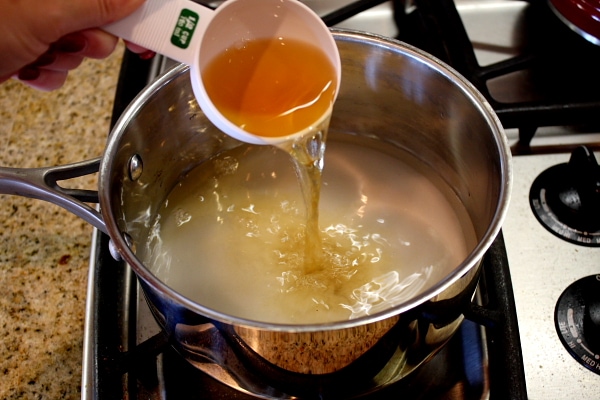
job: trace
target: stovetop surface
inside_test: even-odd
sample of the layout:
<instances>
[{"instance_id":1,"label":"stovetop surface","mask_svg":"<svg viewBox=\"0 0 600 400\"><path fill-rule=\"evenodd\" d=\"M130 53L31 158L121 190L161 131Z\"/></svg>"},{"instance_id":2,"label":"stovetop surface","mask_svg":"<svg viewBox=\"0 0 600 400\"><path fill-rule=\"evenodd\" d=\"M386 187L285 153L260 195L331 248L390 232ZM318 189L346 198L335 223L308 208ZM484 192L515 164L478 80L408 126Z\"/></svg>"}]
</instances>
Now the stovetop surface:
<instances>
[{"instance_id":1,"label":"stovetop surface","mask_svg":"<svg viewBox=\"0 0 600 400\"><path fill-rule=\"evenodd\" d=\"M568 162L570 154L562 154L519 156L513 158L514 169L513 190L509 211L503 227L516 304L529 398L593 398L598 396L600 385L600 376L591 372L576 362L561 343L555 327L554 312L556 304L561 294L571 283L590 275L600 274L600 248L575 245L555 236L546 230L536 219L531 210L528 199L530 187L536 177L546 169L554 165ZM596 153L596 158L600 161L600 153Z\"/></svg>"}]
</instances>

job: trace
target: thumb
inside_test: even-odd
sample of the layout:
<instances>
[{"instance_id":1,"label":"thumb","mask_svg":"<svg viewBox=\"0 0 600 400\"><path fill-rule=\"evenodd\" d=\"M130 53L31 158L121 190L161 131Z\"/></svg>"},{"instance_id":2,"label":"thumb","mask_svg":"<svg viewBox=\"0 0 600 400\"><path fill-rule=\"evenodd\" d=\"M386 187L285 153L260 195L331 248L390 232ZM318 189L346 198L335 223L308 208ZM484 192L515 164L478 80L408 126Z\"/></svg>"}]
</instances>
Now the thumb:
<instances>
[{"instance_id":1,"label":"thumb","mask_svg":"<svg viewBox=\"0 0 600 400\"><path fill-rule=\"evenodd\" d=\"M99 27L116 21L130 14L143 4L145 0L80 0L76 1L70 1L68 7L64 7L60 16L61 22L61 31L59 37L76 31Z\"/></svg>"}]
</instances>

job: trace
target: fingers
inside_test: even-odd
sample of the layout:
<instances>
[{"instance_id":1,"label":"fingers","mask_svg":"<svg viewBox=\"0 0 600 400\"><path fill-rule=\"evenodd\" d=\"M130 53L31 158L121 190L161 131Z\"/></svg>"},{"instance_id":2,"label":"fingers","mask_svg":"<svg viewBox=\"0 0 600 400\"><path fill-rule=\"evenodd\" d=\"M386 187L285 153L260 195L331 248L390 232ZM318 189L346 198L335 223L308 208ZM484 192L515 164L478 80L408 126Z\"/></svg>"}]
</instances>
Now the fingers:
<instances>
[{"instance_id":1,"label":"fingers","mask_svg":"<svg viewBox=\"0 0 600 400\"><path fill-rule=\"evenodd\" d=\"M51 91L59 88L63 86L68 76L68 71L60 70L60 71L31 67L26 67L19 71L17 78L26 85L41 91Z\"/></svg>"},{"instance_id":2,"label":"fingers","mask_svg":"<svg viewBox=\"0 0 600 400\"><path fill-rule=\"evenodd\" d=\"M134 53L138 55L142 60L146 60L150 59L156 55L155 51L150 50L130 42L125 41L126 45L129 50Z\"/></svg>"},{"instance_id":3,"label":"fingers","mask_svg":"<svg viewBox=\"0 0 600 400\"><path fill-rule=\"evenodd\" d=\"M99 29L89 29L70 34L63 37L56 42L51 46L49 51L54 51L63 53L76 54L86 58L101 59L108 57L114 50L119 39Z\"/></svg>"},{"instance_id":4,"label":"fingers","mask_svg":"<svg viewBox=\"0 0 600 400\"><path fill-rule=\"evenodd\" d=\"M69 71L75 69L80 65L84 58L80 55L61 53L46 53L33 63L23 69L31 68L44 69L58 71Z\"/></svg>"},{"instance_id":5,"label":"fingers","mask_svg":"<svg viewBox=\"0 0 600 400\"><path fill-rule=\"evenodd\" d=\"M52 44L47 52L43 54L34 62L19 70L15 77L30 86L40 90L51 91L61 87L67 78L68 72L78 67L85 58L101 59L110 55L114 50L118 39L111 35L98 29L90 29L65 36Z\"/></svg>"},{"instance_id":6,"label":"fingers","mask_svg":"<svg viewBox=\"0 0 600 400\"><path fill-rule=\"evenodd\" d=\"M145 0L48 0L44 1L32 0L0 1L0 54L5 55L4 59L0 59L0 83L12 76L27 82L31 86L46 88L55 88L58 83L66 79L65 74L86 57L98 59L104 58L111 54L118 39L97 28L124 17L139 7Z\"/></svg>"}]
</instances>

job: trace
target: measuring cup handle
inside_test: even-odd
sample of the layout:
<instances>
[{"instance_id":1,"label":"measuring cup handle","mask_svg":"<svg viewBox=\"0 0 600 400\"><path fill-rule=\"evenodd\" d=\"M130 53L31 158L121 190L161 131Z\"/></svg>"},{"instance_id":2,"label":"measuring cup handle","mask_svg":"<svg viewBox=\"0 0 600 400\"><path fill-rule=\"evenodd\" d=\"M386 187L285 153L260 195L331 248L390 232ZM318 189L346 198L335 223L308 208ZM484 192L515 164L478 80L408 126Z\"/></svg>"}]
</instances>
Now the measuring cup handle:
<instances>
[{"instance_id":1,"label":"measuring cup handle","mask_svg":"<svg viewBox=\"0 0 600 400\"><path fill-rule=\"evenodd\" d=\"M200 40L214 13L212 9L189 0L147 0L142 6L125 18L102 27L106 31L125 40L161 54L180 62L190 65L194 62L195 51L198 47Z\"/></svg>"}]
</instances>

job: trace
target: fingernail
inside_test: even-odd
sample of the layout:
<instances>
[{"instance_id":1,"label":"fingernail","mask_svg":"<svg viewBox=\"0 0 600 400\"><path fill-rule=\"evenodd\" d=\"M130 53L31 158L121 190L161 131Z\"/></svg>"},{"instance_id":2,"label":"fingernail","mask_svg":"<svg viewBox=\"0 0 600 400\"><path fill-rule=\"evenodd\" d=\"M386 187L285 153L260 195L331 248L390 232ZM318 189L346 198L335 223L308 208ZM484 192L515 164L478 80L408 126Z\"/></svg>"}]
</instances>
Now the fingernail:
<instances>
[{"instance_id":1,"label":"fingernail","mask_svg":"<svg viewBox=\"0 0 600 400\"><path fill-rule=\"evenodd\" d=\"M40 76L40 72L38 68L32 67L23 67L19 72L17 76L18 79L22 81L31 81L35 80Z\"/></svg>"},{"instance_id":2,"label":"fingernail","mask_svg":"<svg viewBox=\"0 0 600 400\"><path fill-rule=\"evenodd\" d=\"M51 53L47 52L47 53L42 54L37 60L30 65L30 67L40 67L47 66L51 64L55 61L57 57L55 53Z\"/></svg>"},{"instance_id":3,"label":"fingernail","mask_svg":"<svg viewBox=\"0 0 600 400\"><path fill-rule=\"evenodd\" d=\"M82 51L87 45L87 40L82 36L77 34L73 34L64 37L60 39L52 46L54 50L61 52L68 53L76 53Z\"/></svg>"},{"instance_id":4,"label":"fingernail","mask_svg":"<svg viewBox=\"0 0 600 400\"><path fill-rule=\"evenodd\" d=\"M154 57L157 54L153 51L149 50L146 51L138 54L139 58L142 60L148 60Z\"/></svg>"}]
</instances>

